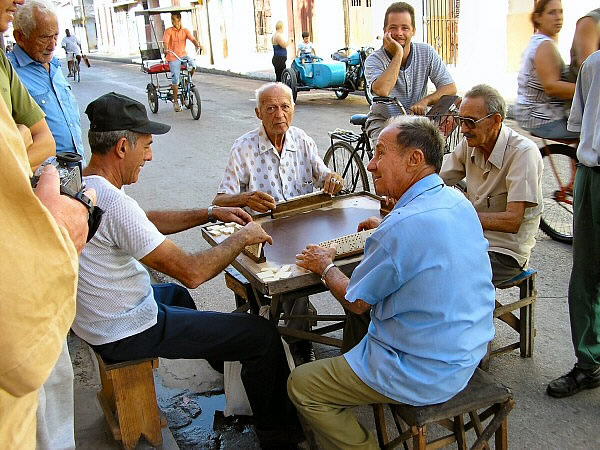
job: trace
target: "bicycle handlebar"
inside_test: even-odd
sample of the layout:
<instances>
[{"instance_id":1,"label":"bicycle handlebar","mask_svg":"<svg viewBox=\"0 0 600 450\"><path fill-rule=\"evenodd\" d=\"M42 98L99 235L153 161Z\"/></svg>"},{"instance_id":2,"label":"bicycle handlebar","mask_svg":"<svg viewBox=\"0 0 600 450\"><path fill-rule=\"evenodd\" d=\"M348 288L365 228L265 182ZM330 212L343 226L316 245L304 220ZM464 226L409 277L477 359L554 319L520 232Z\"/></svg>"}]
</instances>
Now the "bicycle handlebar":
<instances>
[{"instance_id":1,"label":"bicycle handlebar","mask_svg":"<svg viewBox=\"0 0 600 450\"><path fill-rule=\"evenodd\" d=\"M372 100L373 103L392 104L398 106L402 111L404 115L408 114L402 103L395 97L374 96Z\"/></svg>"}]
</instances>

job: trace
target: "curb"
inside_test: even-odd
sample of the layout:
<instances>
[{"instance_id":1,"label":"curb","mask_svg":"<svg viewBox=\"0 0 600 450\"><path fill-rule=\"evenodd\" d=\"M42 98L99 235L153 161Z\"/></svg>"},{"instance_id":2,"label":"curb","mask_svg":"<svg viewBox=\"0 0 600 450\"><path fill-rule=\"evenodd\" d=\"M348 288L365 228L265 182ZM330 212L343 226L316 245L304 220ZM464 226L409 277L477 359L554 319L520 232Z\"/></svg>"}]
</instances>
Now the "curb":
<instances>
[{"instance_id":1,"label":"curb","mask_svg":"<svg viewBox=\"0 0 600 450\"><path fill-rule=\"evenodd\" d=\"M197 66L197 71L204 73L229 76L234 77L251 79L263 81L275 81L275 76L270 74L265 74L253 72L246 73L234 72L229 70L225 70L199 66ZM135 65L140 65L133 60L139 56L136 55L132 55L128 57L122 56L118 56L100 55L91 53L87 55L89 59L107 61Z\"/></svg>"}]
</instances>

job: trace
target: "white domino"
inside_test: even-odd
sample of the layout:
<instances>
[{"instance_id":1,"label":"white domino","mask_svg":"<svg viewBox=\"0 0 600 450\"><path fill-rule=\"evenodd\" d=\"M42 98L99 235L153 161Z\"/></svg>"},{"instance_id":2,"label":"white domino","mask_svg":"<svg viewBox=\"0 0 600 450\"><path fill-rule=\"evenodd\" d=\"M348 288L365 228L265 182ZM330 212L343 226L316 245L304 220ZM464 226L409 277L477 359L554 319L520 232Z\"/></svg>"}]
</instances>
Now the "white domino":
<instances>
[{"instance_id":1,"label":"white domino","mask_svg":"<svg viewBox=\"0 0 600 450\"><path fill-rule=\"evenodd\" d=\"M364 249L367 238L371 236L375 231L375 229L369 229L371 230L366 230L334 239L326 241L320 243L319 246L328 248L332 244L336 244L336 256L346 255L348 254L355 253Z\"/></svg>"}]
</instances>

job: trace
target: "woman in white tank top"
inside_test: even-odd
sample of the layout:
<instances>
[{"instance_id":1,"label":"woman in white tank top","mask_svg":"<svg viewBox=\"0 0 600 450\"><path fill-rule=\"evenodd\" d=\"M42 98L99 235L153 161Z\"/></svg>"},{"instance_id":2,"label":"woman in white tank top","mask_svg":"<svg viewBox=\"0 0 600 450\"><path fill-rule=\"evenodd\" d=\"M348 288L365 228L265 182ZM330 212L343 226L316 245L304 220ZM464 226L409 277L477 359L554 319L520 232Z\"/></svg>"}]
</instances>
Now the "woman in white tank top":
<instances>
[{"instance_id":1,"label":"woman in white tank top","mask_svg":"<svg viewBox=\"0 0 600 450\"><path fill-rule=\"evenodd\" d=\"M520 126L534 135L549 138L576 138L578 134L566 130L567 115L565 103L573 98L575 88L575 84L561 80L561 75L564 68L564 63L558 51L556 44L558 34L562 27L563 17L562 4L560 0L538 0L531 17L536 32L532 37L528 46L523 55L522 65L518 78L518 94L515 109L516 118Z\"/></svg>"}]
</instances>

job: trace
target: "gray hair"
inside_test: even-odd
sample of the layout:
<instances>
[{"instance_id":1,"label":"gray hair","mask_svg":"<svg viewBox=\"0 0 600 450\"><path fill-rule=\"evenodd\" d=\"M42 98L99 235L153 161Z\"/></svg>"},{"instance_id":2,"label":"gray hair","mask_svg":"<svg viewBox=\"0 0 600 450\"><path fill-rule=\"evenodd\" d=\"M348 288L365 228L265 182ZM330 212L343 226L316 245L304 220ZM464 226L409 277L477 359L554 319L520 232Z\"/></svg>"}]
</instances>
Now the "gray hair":
<instances>
[{"instance_id":1,"label":"gray hair","mask_svg":"<svg viewBox=\"0 0 600 450\"><path fill-rule=\"evenodd\" d=\"M493 113L499 113L504 121L505 120L507 107L504 99L496 89L486 84L480 84L473 87L466 93L464 97L475 98L482 98L484 99L488 114Z\"/></svg>"},{"instance_id":2,"label":"gray hair","mask_svg":"<svg viewBox=\"0 0 600 450\"><path fill-rule=\"evenodd\" d=\"M121 138L126 138L132 146L136 146L137 139L143 134L127 130L105 131L90 131L88 133L88 139L92 153L95 154L105 155L114 147Z\"/></svg>"},{"instance_id":3,"label":"gray hair","mask_svg":"<svg viewBox=\"0 0 600 450\"><path fill-rule=\"evenodd\" d=\"M291 88L285 84L280 82L270 82L265 84L258 88L255 92L256 107L260 109L261 103L260 103L262 95L268 90L275 87L279 87L283 89L289 97L291 102L292 106L294 106L293 94Z\"/></svg>"},{"instance_id":4,"label":"gray hair","mask_svg":"<svg viewBox=\"0 0 600 450\"><path fill-rule=\"evenodd\" d=\"M14 16L13 25L14 30L22 32L26 37L30 37L31 33L36 29L37 25L36 17L33 11L38 10L41 15L52 15L56 16L56 12L53 4L47 0L27 0L24 4L17 7L17 11Z\"/></svg>"},{"instance_id":5,"label":"gray hair","mask_svg":"<svg viewBox=\"0 0 600 450\"><path fill-rule=\"evenodd\" d=\"M399 131L396 138L396 142L399 149L406 149L417 148L422 150L424 154L426 163L434 168L436 173L440 171L442 164L445 142L443 137L439 129L434 122L428 118L421 116L406 115L402 116L398 116L388 120L385 124L395 128Z\"/></svg>"}]
</instances>

